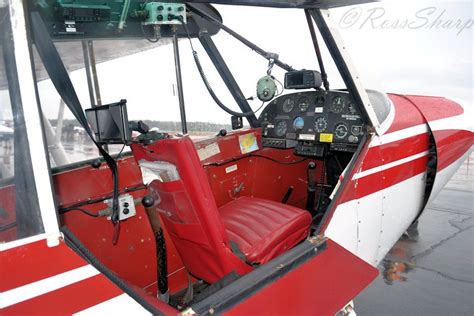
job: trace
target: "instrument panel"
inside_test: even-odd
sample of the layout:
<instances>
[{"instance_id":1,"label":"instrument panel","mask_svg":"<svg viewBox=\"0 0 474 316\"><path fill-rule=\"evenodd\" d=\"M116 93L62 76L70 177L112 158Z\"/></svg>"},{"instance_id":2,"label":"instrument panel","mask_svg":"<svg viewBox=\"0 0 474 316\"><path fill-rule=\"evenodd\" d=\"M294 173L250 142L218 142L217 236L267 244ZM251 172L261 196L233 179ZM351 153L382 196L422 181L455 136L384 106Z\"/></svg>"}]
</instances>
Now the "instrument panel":
<instances>
[{"instance_id":1,"label":"instrument panel","mask_svg":"<svg viewBox=\"0 0 474 316\"><path fill-rule=\"evenodd\" d=\"M263 146L278 148L296 148L298 153L319 156L314 149L319 144L328 144L331 150L353 152L356 148L365 132L365 128L360 110L348 92L342 91L309 91L284 95L270 102L258 118L262 128Z\"/></svg>"}]
</instances>

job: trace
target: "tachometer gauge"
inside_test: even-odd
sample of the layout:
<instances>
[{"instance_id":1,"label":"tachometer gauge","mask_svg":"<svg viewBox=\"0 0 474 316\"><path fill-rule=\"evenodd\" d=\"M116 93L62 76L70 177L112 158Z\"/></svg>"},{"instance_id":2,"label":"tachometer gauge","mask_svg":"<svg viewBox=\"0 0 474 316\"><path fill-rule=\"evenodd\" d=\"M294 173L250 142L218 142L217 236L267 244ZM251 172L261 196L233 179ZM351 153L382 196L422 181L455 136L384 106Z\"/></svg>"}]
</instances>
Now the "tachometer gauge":
<instances>
[{"instance_id":1,"label":"tachometer gauge","mask_svg":"<svg viewBox=\"0 0 474 316\"><path fill-rule=\"evenodd\" d=\"M283 103L283 112L287 113L291 113L289 112L293 111L295 104L294 100L291 98L289 97L285 99Z\"/></svg>"},{"instance_id":2,"label":"tachometer gauge","mask_svg":"<svg viewBox=\"0 0 474 316\"><path fill-rule=\"evenodd\" d=\"M309 106L309 101L308 97L301 97L298 103L298 107L299 111L304 112L306 112L308 110Z\"/></svg>"},{"instance_id":3,"label":"tachometer gauge","mask_svg":"<svg viewBox=\"0 0 474 316\"><path fill-rule=\"evenodd\" d=\"M334 113L342 113L344 110L346 105L346 101L343 97L339 96L338 96L334 98L333 101L331 105L331 111Z\"/></svg>"},{"instance_id":4,"label":"tachometer gauge","mask_svg":"<svg viewBox=\"0 0 474 316\"><path fill-rule=\"evenodd\" d=\"M338 139L343 139L347 136L348 132L348 128L346 124L342 123L340 123L336 125L335 130L335 138Z\"/></svg>"},{"instance_id":5,"label":"tachometer gauge","mask_svg":"<svg viewBox=\"0 0 474 316\"><path fill-rule=\"evenodd\" d=\"M300 130L304 128L304 122L305 124L304 118L300 117L297 117L293 122L293 126L295 130Z\"/></svg>"},{"instance_id":6,"label":"tachometer gauge","mask_svg":"<svg viewBox=\"0 0 474 316\"><path fill-rule=\"evenodd\" d=\"M275 132L278 137L282 137L286 135L287 129L287 125L286 121L281 121L277 123L275 127Z\"/></svg>"},{"instance_id":7,"label":"tachometer gauge","mask_svg":"<svg viewBox=\"0 0 474 316\"><path fill-rule=\"evenodd\" d=\"M328 123L325 117L319 117L315 122L315 130L317 133L321 133L325 131L328 125Z\"/></svg>"}]
</instances>

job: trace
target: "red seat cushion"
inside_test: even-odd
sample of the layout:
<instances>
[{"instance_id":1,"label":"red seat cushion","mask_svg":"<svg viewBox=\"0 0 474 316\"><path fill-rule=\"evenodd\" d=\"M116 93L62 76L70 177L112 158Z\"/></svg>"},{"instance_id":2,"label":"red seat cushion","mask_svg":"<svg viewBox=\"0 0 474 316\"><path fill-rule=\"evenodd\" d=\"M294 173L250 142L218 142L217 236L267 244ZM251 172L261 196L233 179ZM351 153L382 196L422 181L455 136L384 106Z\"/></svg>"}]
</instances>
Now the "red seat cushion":
<instances>
[{"instance_id":1,"label":"red seat cushion","mask_svg":"<svg viewBox=\"0 0 474 316\"><path fill-rule=\"evenodd\" d=\"M229 239L237 244L246 257L247 262L264 264L280 254L291 248L307 237L312 219L310 213L304 210L284 204L257 198L241 197L223 206L219 209L223 223L227 232Z\"/></svg>"}]
</instances>

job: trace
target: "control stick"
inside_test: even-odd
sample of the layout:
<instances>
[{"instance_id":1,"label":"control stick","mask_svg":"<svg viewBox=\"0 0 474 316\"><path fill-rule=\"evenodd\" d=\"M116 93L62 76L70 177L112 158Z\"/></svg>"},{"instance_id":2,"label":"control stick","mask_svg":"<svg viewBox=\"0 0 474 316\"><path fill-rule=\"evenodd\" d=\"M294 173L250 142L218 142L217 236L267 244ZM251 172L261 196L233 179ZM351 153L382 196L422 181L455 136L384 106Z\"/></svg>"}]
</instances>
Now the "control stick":
<instances>
[{"instance_id":1,"label":"control stick","mask_svg":"<svg viewBox=\"0 0 474 316\"><path fill-rule=\"evenodd\" d=\"M316 179L315 170L316 172L316 163L311 161L308 165L307 170L307 197L306 210L308 210L313 216L314 214L314 210L315 194L317 186Z\"/></svg>"},{"instance_id":2,"label":"control stick","mask_svg":"<svg viewBox=\"0 0 474 316\"><path fill-rule=\"evenodd\" d=\"M163 231L159 217L158 212L154 209L155 201L154 197L151 195L146 195L142 200L142 204L146 209L148 217L152 227L156 243L157 271L158 280L157 281L158 287L157 298L167 303L169 302L168 276L167 257L166 244Z\"/></svg>"}]
</instances>

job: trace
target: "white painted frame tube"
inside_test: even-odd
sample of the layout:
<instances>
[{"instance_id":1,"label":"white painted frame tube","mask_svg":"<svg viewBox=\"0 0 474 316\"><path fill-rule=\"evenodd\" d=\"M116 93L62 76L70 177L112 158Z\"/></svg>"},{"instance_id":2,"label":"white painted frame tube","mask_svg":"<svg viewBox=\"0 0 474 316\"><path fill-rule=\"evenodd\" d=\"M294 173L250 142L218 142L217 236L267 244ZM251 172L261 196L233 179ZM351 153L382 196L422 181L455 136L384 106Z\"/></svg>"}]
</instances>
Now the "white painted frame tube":
<instances>
[{"instance_id":1,"label":"white painted frame tube","mask_svg":"<svg viewBox=\"0 0 474 316\"><path fill-rule=\"evenodd\" d=\"M36 84L34 79L30 51L29 49L23 1L15 0L8 0L10 17L14 44L14 49L20 93L27 133L27 138L29 143L31 160L35 183L43 225L47 242L50 247L58 245L61 235L59 228L52 187L45 141L41 121L41 116L36 96Z\"/></svg>"}]
</instances>

